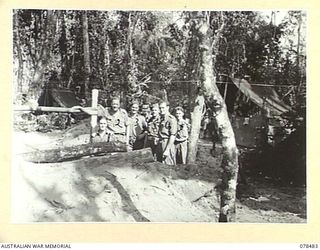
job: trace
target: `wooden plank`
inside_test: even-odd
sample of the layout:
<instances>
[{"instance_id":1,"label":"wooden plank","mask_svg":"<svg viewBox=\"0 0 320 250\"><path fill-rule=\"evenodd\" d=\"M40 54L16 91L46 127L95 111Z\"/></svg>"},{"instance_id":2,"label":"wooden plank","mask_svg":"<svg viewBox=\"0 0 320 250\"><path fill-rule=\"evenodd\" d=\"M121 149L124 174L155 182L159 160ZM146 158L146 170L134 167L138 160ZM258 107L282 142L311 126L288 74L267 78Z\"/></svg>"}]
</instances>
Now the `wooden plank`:
<instances>
[{"instance_id":1,"label":"wooden plank","mask_svg":"<svg viewBox=\"0 0 320 250\"><path fill-rule=\"evenodd\" d=\"M97 89L93 89L92 92L92 103L91 108L94 110L96 110L98 105L98 95L99 91ZM91 126L90 135L93 133L94 130L97 124L97 114L95 115L96 114L91 114ZM92 137L90 136L90 141L92 144Z\"/></svg>"},{"instance_id":2,"label":"wooden plank","mask_svg":"<svg viewBox=\"0 0 320 250\"><path fill-rule=\"evenodd\" d=\"M100 143L84 144L69 147L65 147L53 149L35 151L22 154L23 159L30 162L41 163L47 163L60 162L69 160L73 160L84 156L97 155L101 155L112 152L126 152L126 147L125 143L115 142L98 142Z\"/></svg>"},{"instance_id":3,"label":"wooden plank","mask_svg":"<svg viewBox=\"0 0 320 250\"><path fill-rule=\"evenodd\" d=\"M53 107L39 106L34 108L29 106L17 105L15 105L13 110L16 111L28 111L28 112L32 111L51 112L73 113L86 113L90 115L97 115L98 113L98 112L96 108L88 107L75 106L71 108L59 107Z\"/></svg>"}]
</instances>

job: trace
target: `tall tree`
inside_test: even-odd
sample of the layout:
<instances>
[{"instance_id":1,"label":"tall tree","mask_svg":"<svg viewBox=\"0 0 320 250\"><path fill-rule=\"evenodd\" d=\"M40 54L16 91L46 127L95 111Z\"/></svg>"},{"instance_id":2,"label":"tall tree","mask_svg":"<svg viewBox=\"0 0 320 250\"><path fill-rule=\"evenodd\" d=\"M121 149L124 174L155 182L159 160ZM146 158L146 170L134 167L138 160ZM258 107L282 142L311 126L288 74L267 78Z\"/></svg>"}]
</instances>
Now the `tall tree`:
<instances>
[{"instance_id":1,"label":"tall tree","mask_svg":"<svg viewBox=\"0 0 320 250\"><path fill-rule=\"evenodd\" d=\"M138 90L137 67L136 65L134 52L133 47L133 38L137 23L138 23L139 19L139 13L137 12L130 12L128 18L127 38L126 45L125 55L124 59L126 71L125 77L126 85L126 91L125 91L127 98L127 104L130 104L134 98L134 97Z\"/></svg>"},{"instance_id":2,"label":"tall tree","mask_svg":"<svg viewBox=\"0 0 320 250\"><path fill-rule=\"evenodd\" d=\"M47 67L51 61L52 57L52 49L57 39L57 15L56 11L49 10L33 14L39 18L34 20L34 26L38 29L34 31L35 35L34 40L38 40L37 45L36 43L30 44L30 50L34 50L34 53L30 53L32 58L34 68L31 83L29 88L28 95L36 100L38 99L42 90L43 84L42 80Z\"/></svg>"},{"instance_id":3,"label":"tall tree","mask_svg":"<svg viewBox=\"0 0 320 250\"><path fill-rule=\"evenodd\" d=\"M205 105L204 98L199 91L198 85L199 73L199 46L199 38L195 35L197 20L193 18L196 17L196 12L183 12L188 29L188 32L185 32L185 43L187 48L186 53L185 65L184 70L184 77L191 81L188 86L189 98L189 106L191 122L191 129L189 137L188 150L187 161L190 165L196 162L196 158L202 118Z\"/></svg>"},{"instance_id":4,"label":"tall tree","mask_svg":"<svg viewBox=\"0 0 320 250\"><path fill-rule=\"evenodd\" d=\"M81 16L82 20L82 24L83 40L83 46L84 66L84 72L85 74L84 79L85 77L84 82L85 94L87 94L90 81L90 75L91 71L90 62L90 49L89 40L88 21L87 12L85 11L83 11Z\"/></svg>"},{"instance_id":5,"label":"tall tree","mask_svg":"<svg viewBox=\"0 0 320 250\"><path fill-rule=\"evenodd\" d=\"M19 18L20 20L19 10L16 10L13 15L13 19L14 31L15 31L14 36L15 40L15 45L14 47L16 51L18 60L17 85L17 91L21 93L22 91L22 86L23 68L23 60L21 44L20 39L20 23Z\"/></svg>"},{"instance_id":6,"label":"tall tree","mask_svg":"<svg viewBox=\"0 0 320 250\"><path fill-rule=\"evenodd\" d=\"M217 129L217 133L221 141L223 151L221 167L223 169L221 190L220 195L220 211L219 222L230 222L235 221L235 208L236 192L238 168L238 152L233 130L229 119L228 114L224 100L220 93L216 83L216 75L214 69L214 60L213 56L218 52L218 43L225 24L223 14L219 18L216 12L211 15L206 12L200 12L197 33L199 40L201 66L200 73L200 79L204 96L208 107L210 107L214 115L212 118L216 125ZM211 27L212 21L219 23L218 29L213 31Z\"/></svg>"},{"instance_id":7,"label":"tall tree","mask_svg":"<svg viewBox=\"0 0 320 250\"><path fill-rule=\"evenodd\" d=\"M196 158L198 146L198 141L200 133L201 123L203 112L205 105L205 101L203 95L199 94L195 94L195 98L192 104L191 121L191 129L188 141L189 141L188 146L188 150L187 161L190 165L196 162Z\"/></svg>"}]
</instances>

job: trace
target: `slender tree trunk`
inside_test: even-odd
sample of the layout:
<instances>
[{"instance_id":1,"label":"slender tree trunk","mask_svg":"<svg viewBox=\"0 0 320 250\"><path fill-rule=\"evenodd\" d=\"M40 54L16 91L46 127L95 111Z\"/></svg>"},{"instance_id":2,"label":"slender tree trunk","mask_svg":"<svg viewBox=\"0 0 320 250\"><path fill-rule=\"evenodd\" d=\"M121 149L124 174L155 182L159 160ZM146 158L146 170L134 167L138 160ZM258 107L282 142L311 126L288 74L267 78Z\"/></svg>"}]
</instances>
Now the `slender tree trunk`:
<instances>
[{"instance_id":1,"label":"slender tree trunk","mask_svg":"<svg viewBox=\"0 0 320 250\"><path fill-rule=\"evenodd\" d=\"M199 138L201 126L201 122L203 114L204 105L204 97L198 93L198 88L195 82L191 82L188 87L189 99L189 106L191 122L191 129L189 139L188 148L187 163L191 164L195 163L196 159L197 151L198 147L197 146ZM199 53L198 49L199 45L197 37L194 35L196 30L195 23L192 23L190 28L191 36L189 40L187 64L185 70L185 75L187 79L194 80L199 78L199 63L194 63L199 61ZM188 14L192 17L194 14Z\"/></svg>"},{"instance_id":2,"label":"slender tree trunk","mask_svg":"<svg viewBox=\"0 0 320 250\"><path fill-rule=\"evenodd\" d=\"M16 10L16 12L14 15L14 21L16 36L15 42L18 59L18 63L17 82L17 91L21 93L22 91L22 86L23 68L23 60L22 56L20 38L20 34L19 30L20 28L19 19L19 15L18 11L20 10Z\"/></svg>"},{"instance_id":3,"label":"slender tree trunk","mask_svg":"<svg viewBox=\"0 0 320 250\"><path fill-rule=\"evenodd\" d=\"M195 163L196 159L197 151L197 146L200 133L202 115L204 106L204 97L200 95L196 98L194 106L193 104L192 106L194 107L192 112L191 113L191 129L189 139L188 149L187 162L189 164Z\"/></svg>"},{"instance_id":4,"label":"slender tree trunk","mask_svg":"<svg viewBox=\"0 0 320 250\"><path fill-rule=\"evenodd\" d=\"M125 80L127 84L125 90L126 90L127 104L126 102L127 106L134 98L134 96L138 90L137 79L137 67L135 62L135 58L133 48L133 41L132 39L135 29L137 23L139 18L136 14L136 16L131 13L129 13L128 22L126 53L125 57L126 69Z\"/></svg>"},{"instance_id":5,"label":"slender tree trunk","mask_svg":"<svg viewBox=\"0 0 320 250\"><path fill-rule=\"evenodd\" d=\"M85 91L85 96L87 95L89 86L91 69L90 66L90 47L89 42L88 23L88 19L86 11L83 11L82 16L81 14L82 19L82 23L83 27L82 32L83 30L83 42L84 60L84 71L85 77L84 81L85 87L84 85Z\"/></svg>"},{"instance_id":6,"label":"slender tree trunk","mask_svg":"<svg viewBox=\"0 0 320 250\"><path fill-rule=\"evenodd\" d=\"M298 84L297 93L299 93L301 88L302 80L301 76L300 59L300 51L301 43L300 45L301 35L301 31L302 19L301 12L298 17L298 22L297 39L297 66L298 80Z\"/></svg>"},{"instance_id":7,"label":"slender tree trunk","mask_svg":"<svg viewBox=\"0 0 320 250\"><path fill-rule=\"evenodd\" d=\"M68 81L69 79L69 77L67 77L68 73L66 72L70 72L70 69L68 69L68 62L67 57L68 51L66 33L65 13L65 11L62 11L60 17L59 17L61 24L61 34L59 40L59 49L61 61L60 65L61 69L61 72L63 87L69 87Z\"/></svg>"},{"instance_id":8,"label":"slender tree trunk","mask_svg":"<svg viewBox=\"0 0 320 250\"><path fill-rule=\"evenodd\" d=\"M55 38L57 34L56 30L57 14L52 10L47 10L47 17L45 25L43 31L43 36L44 38L40 49L39 58L36 63L33 76L31 85L29 89L28 96L36 100L38 99L41 93L43 84L42 79L45 71L50 61L50 57L51 49L56 40Z\"/></svg>"},{"instance_id":9,"label":"slender tree trunk","mask_svg":"<svg viewBox=\"0 0 320 250\"><path fill-rule=\"evenodd\" d=\"M210 27L208 15L203 15L200 19L198 32L201 54L201 68L200 79L202 83L202 88L207 104L212 110L214 114L213 120L217 126L217 132L222 144L223 153L221 166L223 170L222 178L222 182L220 194L220 211L219 222L230 222L235 221L235 208L236 192L238 169L238 152L233 130L229 118L225 103L216 84L216 77L214 73L213 52L214 46L217 46L217 42L219 31L218 29L214 38L212 30Z\"/></svg>"}]
</instances>

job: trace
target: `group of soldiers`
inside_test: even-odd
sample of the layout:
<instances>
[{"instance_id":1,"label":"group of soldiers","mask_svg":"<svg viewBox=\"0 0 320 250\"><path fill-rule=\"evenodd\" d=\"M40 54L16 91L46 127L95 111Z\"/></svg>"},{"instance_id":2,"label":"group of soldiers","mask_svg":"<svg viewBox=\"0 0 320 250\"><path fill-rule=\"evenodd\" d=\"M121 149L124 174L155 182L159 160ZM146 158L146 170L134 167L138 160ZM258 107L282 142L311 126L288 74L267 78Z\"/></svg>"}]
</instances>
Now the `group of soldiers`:
<instances>
[{"instance_id":1,"label":"group of soldiers","mask_svg":"<svg viewBox=\"0 0 320 250\"><path fill-rule=\"evenodd\" d=\"M169 111L169 104L165 101L161 101L151 104L143 104L141 108L141 112L139 112L139 102L133 101L128 112L120 107L120 99L116 97L112 98L110 107L105 107L100 106L98 110L98 131L92 135L93 142L106 142L117 141L126 143L128 151L146 148L151 148L155 160L159 161L168 165L185 164L187 156L188 135L189 127L188 123L184 118L184 110L180 107L175 107L173 116Z\"/></svg>"}]
</instances>

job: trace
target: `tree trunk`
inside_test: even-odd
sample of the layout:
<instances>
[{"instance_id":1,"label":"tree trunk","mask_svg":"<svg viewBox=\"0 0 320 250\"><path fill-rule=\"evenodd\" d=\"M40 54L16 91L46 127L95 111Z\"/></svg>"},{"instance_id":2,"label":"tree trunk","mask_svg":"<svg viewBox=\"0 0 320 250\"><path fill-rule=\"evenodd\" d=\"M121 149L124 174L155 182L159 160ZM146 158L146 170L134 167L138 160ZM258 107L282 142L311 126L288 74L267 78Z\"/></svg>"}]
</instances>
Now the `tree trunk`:
<instances>
[{"instance_id":1,"label":"tree trunk","mask_svg":"<svg viewBox=\"0 0 320 250\"><path fill-rule=\"evenodd\" d=\"M69 84L68 83L69 77L67 77L68 73L70 70L68 67L68 59L67 61L68 55L68 50L66 32L65 13L65 11L62 11L59 18L61 23L61 34L59 40L59 49L61 60L60 66L61 70L61 75L63 86L69 88Z\"/></svg>"},{"instance_id":2,"label":"tree trunk","mask_svg":"<svg viewBox=\"0 0 320 250\"><path fill-rule=\"evenodd\" d=\"M82 18L82 22L83 30L82 28L83 34L83 41L84 61L84 71L85 77L84 81L85 95L86 96L88 92L88 88L89 86L91 69L90 66L90 47L89 42L88 23L87 12L85 11L84 10L81 16Z\"/></svg>"},{"instance_id":3,"label":"tree trunk","mask_svg":"<svg viewBox=\"0 0 320 250\"><path fill-rule=\"evenodd\" d=\"M197 146L200 133L201 123L203 113L204 103L204 97L200 95L196 81L189 83L188 89L189 99L189 104L188 102L190 112L191 124L191 129L189 139L188 148L187 163L191 164L195 163L196 159L197 151ZM196 22L190 22L190 31L191 35L187 41L188 45L187 54L188 52L186 64L184 71L185 79L194 80L199 80L199 52L198 48L199 46L199 42L195 32L197 29ZM191 19L197 18L195 13L187 13L187 17Z\"/></svg>"},{"instance_id":4,"label":"tree trunk","mask_svg":"<svg viewBox=\"0 0 320 250\"><path fill-rule=\"evenodd\" d=\"M221 141L222 147L222 161L221 166L223 170L222 178L222 182L220 194L220 211L219 222L230 222L235 221L235 208L236 192L238 169L238 152L233 130L229 119L225 103L216 84L216 77L214 73L213 52L214 46L217 46L217 39L219 39L219 30L216 30L214 40L213 37L213 33L209 23L209 15L202 15L199 21L198 33L200 45L201 61L200 78L204 95L208 106L212 109L214 115L213 120L216 124L217 129L217 133Z\"/></svg>"},{"instance_id":5,"label":"tree trunk","mask_svg":"<svg viewBox=\"0 0 320 250\"><path fill-rule=\"evenodd\" d=\"M23 60L22 56L20 39L20 35L19 28L20 30L19 17L19 10L16 10L16 11L13 16L14 18L14 22L16 39L15 40L16 50L18 58L18 63L17 82L17 87L16 91L20 93L22 92L22 86L23 68Z\"/></svg>"},{"instance_id":6,"label":"tree trunk","mask_svg":"<svg viewBox=\"0 0 320 250\"><path fill-rule=\"evenodd\" d=\"M137 66L135 62L135 57L133 47L133 36L135 31L136 25L139 19L139 14L137 14L129 13L128 19L127 36L126 48L126 52L124 57L125 67L124 67L126 71L124 75L125 86L124 90L125 90L126 101L125 106L129 105L135 98L135 96L139 89L138 87L137 72Z\"/></svg>"},{"instance_id":7,"label":"tree trunk","mask_svg":"<svg viewBox=\"0 0 320 250\"><path fill-rule=\"evenodd\" d=\"M107 163L109 167L110 166L122 167L129 163L136 164L141 163L145 163L154 162L154 158L152 152L150 148L146 148L142 149L128 152L119 152L105 155L105 156L82 159L79 162L85 166L89 168L94 168L99 167L103 164Z\"/></svg>"},{"instance_id":8,"label":"tree trunk","mask_svg":"<svg viewBox=\"0 0 320 250\"><path fill-rule=\"evenodd\" d=\"M29 89L28 96L38 101L38 99L41 93L43 84L42 79L47 66L48 66L50 59L50 55L51 51L50 50L56 39L55 38L57 32L56 30L57 14L52 10L47 10L47 17L43 32L43 42L40 49L39 58L34 60L37 60L35 67L31 85Z\"/></svg>"},{"instance_id":9,"label":"tree trunk","mask_svg":"<svg viewBox=\"0 0 320 250\"><path fill-rule=\"evenodd\" d=\"M297 69L298 83L297 94L301 93L300 92L301 87L302 83L301 71L300 62L300 50L301 44L300 46L301 40L301 32L302 18L301 13L300 13L297 19L298 19L298 23L297 38Z\"/></svg>"},{"instance_id":10,"label":"tree trunk","mask_svg":"<svg viewBox=\"0 0 320 250\"><path fill-rule=\"evenodd\" d=\"M126 151L126 145L123 143L114 143L116 142L105 143L97 143L78 145L70 147L57 148L55 149L41 150L28 153L24 153L23 156L24 160L31 162L42 163L47 163L60 162L69 160L73 160L84 156L105 154L111 152L122 152Z\"/></svg>"},{"instance_id":11,"label":"tree trunk","mask_svg":"<svg viewBox=\"0 0 320 250\"><path fill-rule=\"evenodd\" d=\"M199 137L200 132L201 122L204 105L204 97L202 96L197 96L194 107L193 111L191 113L191 130L189 138L188 151L187 160L188 164L190 164L195 163L196 159L197 151L197 145Z\"/></svg>"}]
</instances>

